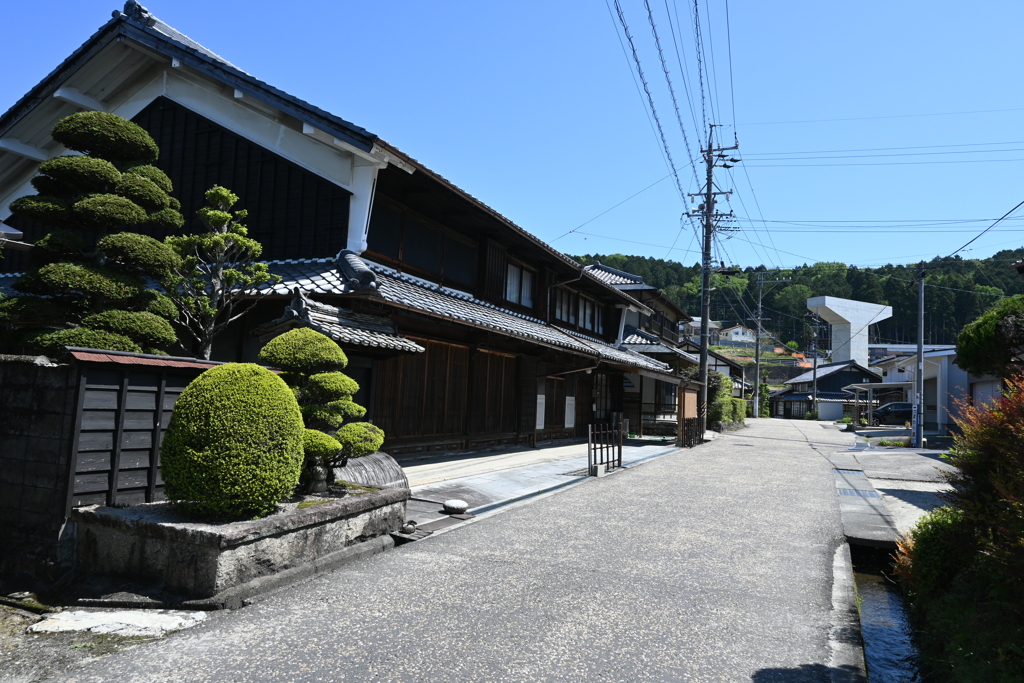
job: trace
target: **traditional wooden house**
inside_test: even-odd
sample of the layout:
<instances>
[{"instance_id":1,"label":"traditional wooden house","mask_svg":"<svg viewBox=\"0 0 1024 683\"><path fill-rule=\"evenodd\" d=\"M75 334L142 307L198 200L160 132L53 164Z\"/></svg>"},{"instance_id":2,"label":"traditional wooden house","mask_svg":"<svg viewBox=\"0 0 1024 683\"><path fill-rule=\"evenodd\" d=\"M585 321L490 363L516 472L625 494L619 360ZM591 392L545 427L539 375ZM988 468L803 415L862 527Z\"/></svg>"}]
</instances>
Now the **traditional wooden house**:
<instances>
[{"instance_id":1,"label":"traditional wooden house","mask_svg":"<svg viewBox=\"0 0 1024 683\"><path fill-rule=\"evenodd\" d=\"M682 381L671 364L621 345L628 315L665 331L660 307L616 288L374 134L256 79L156 18L134 0L130 2L0 118L0 217L29 244L46 230L9 214L10 201L34 191L29 184L40 162L66 152L49 134L58 119L81 110L101 110L129 118L150 132L162 151L157 165L170 176L187 219L186 232L203 231L194 216L207 189L217 183L236 192L248 214L249 235L263 243L263 256L283 281L262 291L251 313L214 341L213 359L252 361L268 338L298 324L314 327L337 339L352 359L349 371L363 386L358 401L369 408L369 418L386 431L385 449L394 452L582 436L588 423L618 419L625 413L624 378L638 376L676 387ZM0 287L11 293L18 272L28 267L27 254L11 252L0 263Z\"/></svg>"},{"instance_id":2,"label":"traditional wooden house","mask_svg":"<svg viewBox=\"0 0 1024 683\"><path fill-rule=\"evenodd\" d=\"M817 383L816 399L818 404L818 418L826 420L840 419L851 409L855 399L853 394L843 389L851 384L881 384L882 377L853 360L818 365L816 372L812 369L785 382L788 388L770 396L770 413L773 417L792 418L802 418L809 412L813 411L813 402L815 398L814 385L815 379Z\"/></svg>"},{"instance_id":3,"label":"traditional wooden house","mask_svg":"<svg viewBox=\"0 0 1024 683\"><path fill-rule=\"evenodd\" d=\"M620 319L619 347L646 355L666 363L679 373L699 365L699 358L680 347L679 326L690 321L690 317L655 287L644 282L643 277L596 262L585 269L594 276L621 291L626 292L651 309L651 314L628 310ZM623 381L624 413L632 428L643 434L674 429L679 401L696 401L696 386L685 386L682 395L675 384L656 379L648 379L637 373L627 373ZM695 395L687 397L683 395L688 391Z\"/></svg>"}]
</instances>

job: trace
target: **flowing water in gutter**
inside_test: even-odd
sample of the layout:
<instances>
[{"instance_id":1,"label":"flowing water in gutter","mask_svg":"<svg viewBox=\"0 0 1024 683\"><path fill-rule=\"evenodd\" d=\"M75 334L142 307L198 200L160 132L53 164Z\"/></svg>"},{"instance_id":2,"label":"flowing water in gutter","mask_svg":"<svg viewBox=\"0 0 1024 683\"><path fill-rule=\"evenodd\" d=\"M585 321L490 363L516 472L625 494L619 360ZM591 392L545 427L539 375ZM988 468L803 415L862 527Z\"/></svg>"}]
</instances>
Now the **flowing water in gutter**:
<instances>
[{"instance_id":1,"label":"flowing water in gutter","mask_svg":"<svg viewBox=\"0 0 1024 683\"><path fill-rule=\"evenodd\" d=\"M917 650L913 637L913 631L900 589L884 572L892 564L888 553L857 548L853 554L857 592L869 683L922 683Z\"/></svg>"}]
</instances>

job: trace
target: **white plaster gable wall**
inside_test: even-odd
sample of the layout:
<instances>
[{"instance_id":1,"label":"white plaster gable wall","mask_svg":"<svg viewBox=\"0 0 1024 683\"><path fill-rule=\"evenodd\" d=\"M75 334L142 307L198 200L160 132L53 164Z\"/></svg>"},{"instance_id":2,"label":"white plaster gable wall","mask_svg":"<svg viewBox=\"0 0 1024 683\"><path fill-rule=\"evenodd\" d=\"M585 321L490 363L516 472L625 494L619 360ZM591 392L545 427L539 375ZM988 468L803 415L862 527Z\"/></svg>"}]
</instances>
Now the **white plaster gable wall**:
<instances>
[{"instance_id":1,"label":"white plaster gable wall","mask_svg":"<svg viewBox=\"0 0 1024 683\"><path fill-rule=\"evenodd\" d=\"M366 237L378 169L387 164L366 154L363 159L329 136L304 133L302 124L244 95L225 85L212 82L184 67L171 67L152 72L152 77L128 91L121 91L104 104L104 110L131 119L158 97L163 96L220 125L236 134L277 154L303 168L351 192L348 226L336 226L348 234L348 247L361 253L366 247ZM0 199L0 219L10 216L9 203L18 197L36 193L30 182L35 173L34 169L18 188ZM63 148L52 156L67 153ZM184 207L185 212L199 207Z\"/></svg>"}]
</instances>

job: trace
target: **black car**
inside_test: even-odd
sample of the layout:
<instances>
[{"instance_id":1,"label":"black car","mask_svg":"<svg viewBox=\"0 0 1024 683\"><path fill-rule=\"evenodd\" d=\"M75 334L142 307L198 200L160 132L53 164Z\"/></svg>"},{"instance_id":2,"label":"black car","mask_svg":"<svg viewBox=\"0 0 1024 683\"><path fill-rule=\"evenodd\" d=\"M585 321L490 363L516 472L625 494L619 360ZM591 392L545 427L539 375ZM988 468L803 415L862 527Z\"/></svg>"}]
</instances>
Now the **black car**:
<instances>
[{"instance_id":1,"label":"black car","mask_svg":"<svg viewBox=\"0 0 1024 683\"><path fill-rule=\"evenodd\" d=\"M881 406L873 411L873 417L872 422L874 426L887 425L902 425L912 420L912 404L908 402L893 402Z\"/></svg>"}]
</instances>

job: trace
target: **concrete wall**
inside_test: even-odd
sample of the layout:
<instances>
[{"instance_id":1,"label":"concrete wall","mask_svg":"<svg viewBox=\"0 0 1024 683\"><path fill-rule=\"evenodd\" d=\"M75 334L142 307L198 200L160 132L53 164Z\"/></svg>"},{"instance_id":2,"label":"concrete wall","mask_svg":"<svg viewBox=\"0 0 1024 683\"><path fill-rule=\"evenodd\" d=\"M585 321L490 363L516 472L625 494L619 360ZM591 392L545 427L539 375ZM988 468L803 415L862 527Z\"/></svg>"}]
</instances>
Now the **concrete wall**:
<instances>
[{"instance_id":1,"label":"concrete wall","mask_svg":"<svg viewBox=\"0 0 1024 683\"><path fill-rule=\"evenodd\" d=\"M18 356L0 356L0 548L0 572L31 571L44 581L57 579L71 564L71 546L61 535L64 527L78 375L74 368L68 365L48 366L45 358Z\"/></svg>"}]
</instances>

